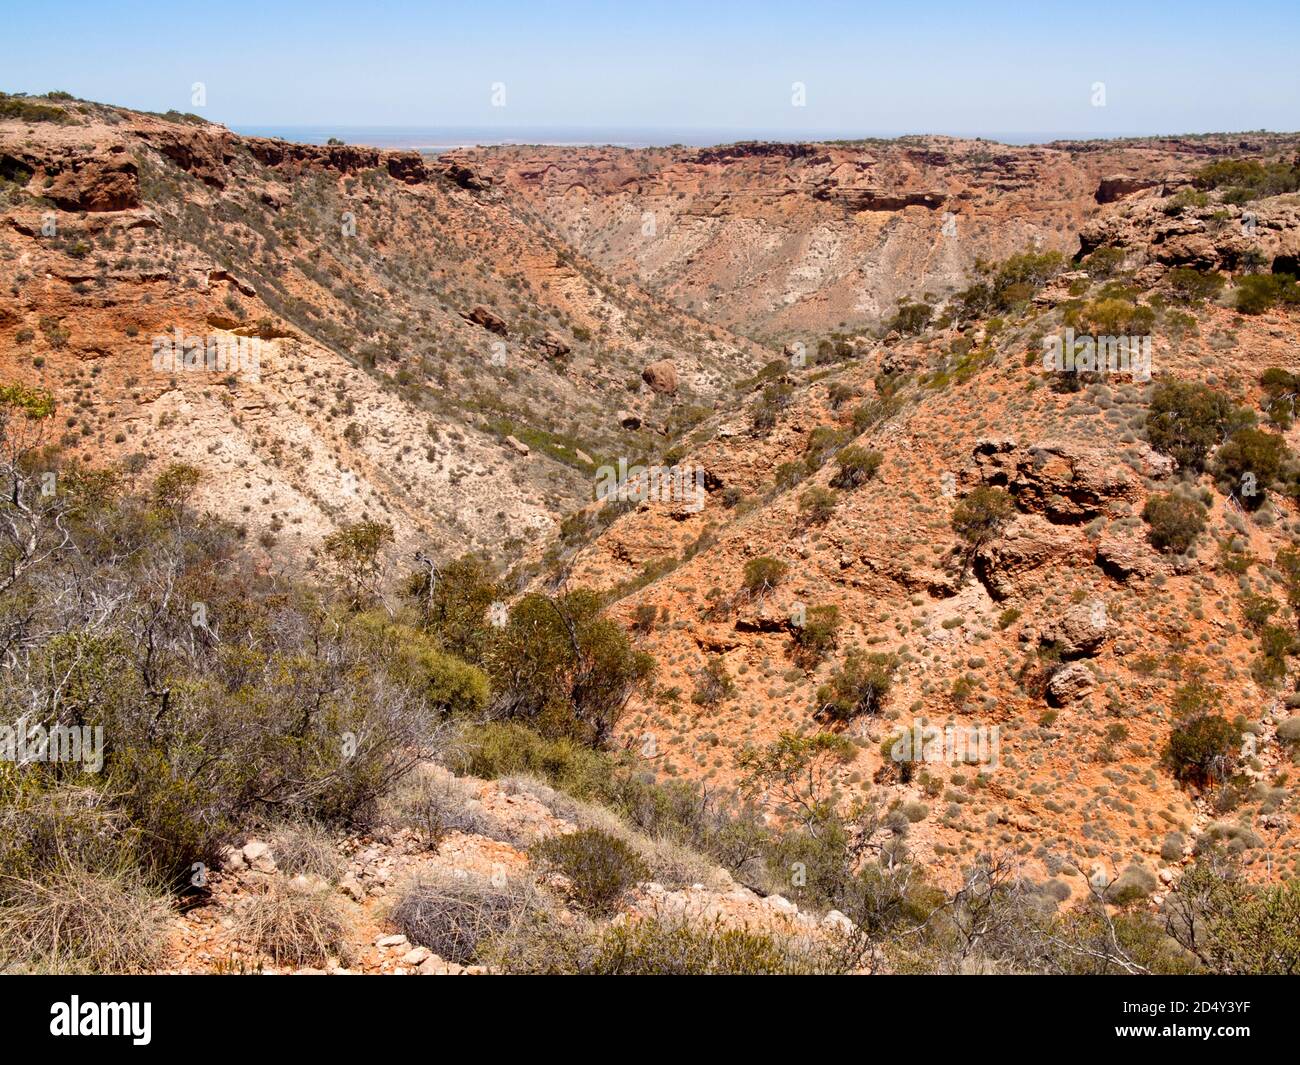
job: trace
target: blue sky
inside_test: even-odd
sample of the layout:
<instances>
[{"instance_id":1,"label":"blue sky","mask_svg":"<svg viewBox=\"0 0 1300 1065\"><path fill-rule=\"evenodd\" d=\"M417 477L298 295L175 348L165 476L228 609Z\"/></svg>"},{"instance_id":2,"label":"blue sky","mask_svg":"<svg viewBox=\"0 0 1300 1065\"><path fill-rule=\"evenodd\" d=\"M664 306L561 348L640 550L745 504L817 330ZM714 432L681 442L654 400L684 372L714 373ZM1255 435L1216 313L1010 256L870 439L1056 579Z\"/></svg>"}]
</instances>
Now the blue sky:
<instances>
[{"instance_id":1,"label":"blue sky","mask_svg":"<svg viewBox=\"0 0 1300 1065\"><path fill-rule=\"evenodd\" d=\"M921 132L1025 132L1118 133L1300 128L1300 3L1251 0L1234 3L998 3L897 3L751 0L747 3L516 2L512 0L460 0L456 3L209 3L47 2L8 6L0 49L0 90L38 92L57 88L88 98L151 110L190 110L231 125L543 126L807 131L820 133ZM191 106L192 83L206 85L206 107ZM492 84L504 82L506 107L492 107ZM794 82L806 85L806 107L791 104ZM1105 83L1105 107L1092 106L1093 84Z\"/></svg>"}]
</instances>

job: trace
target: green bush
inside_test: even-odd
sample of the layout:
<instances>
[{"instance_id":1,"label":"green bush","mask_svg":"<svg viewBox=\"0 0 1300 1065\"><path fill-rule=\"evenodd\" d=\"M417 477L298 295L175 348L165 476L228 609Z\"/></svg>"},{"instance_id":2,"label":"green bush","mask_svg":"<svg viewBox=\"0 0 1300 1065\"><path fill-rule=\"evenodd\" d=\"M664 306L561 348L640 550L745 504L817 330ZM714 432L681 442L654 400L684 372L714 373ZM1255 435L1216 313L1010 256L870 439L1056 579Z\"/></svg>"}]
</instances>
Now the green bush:
<instances>
[{"instance_id":1,"label":"green bush","mask_svg":"<svg viewBox=\"0 0 1300 1065\"><path fill-rule=\"evenodd\" d=\"M551 836L530 848L530 856L540 862L554 866L569 879L571 893L576 903L587 912L594 915L607 915L616 910L623 896L636 884L649 878L649 870L640 856L625 841L598 829L588 828L575 832Z\"/></svg>"},{"instance_id":2,"label":"green bush","mask_svg":"<svg viewBox=\"0 0 1300 1065\"><path fill-rule=\"evenodd\" d=\"M745 564L743 572L743 588L750 596L759 597L765 595L777 587L787 574L789 568L788 564L768 556L760 556L750 560Z\"/></svg>"},{"instance_id":3,"label":"green bush","mask_svg":"<svg viewBox=\"0 0 1300 1065\"><path fill-rule=\"evenodd\" d=\"M1166 279L1174 299L1183 304L1196 305L1205 300L1214 300L1225 287L1225 278L1219 273L1180 267L1169 270Z\"/></svg>"},{"instance_id":4,"label":"green bush","mask_svg":"<svg viewBox=\"0 0 1300 1065\"><path fill-rule=\"evenodd\" d=\"M955 506L951 518L951 528L974 550L994 538L1015 513L1015 504L1009 493L1001 487L980 486L961 498Z\"/></svg>"},{"instance_id":5,"label":"green bush","mask_svg":"<svg viewBox=\"0 0 1300 1065\"><path fill-rule=\"evenodd\" d=\"M511 609L507 623L494 635L486 657L495 692L492 705L496 714L531 721L544 736L568 736L595 747L605 744L631 696L650 680L654 665L652 657L635 649L621 626L604 616L601 598L588 590L578 589L555 598L538 593L523 596Z\"/></svg>"},{"instance_id":6,"label":"green bush","mask_svg":"<svg viewBox=\"0 0 1300 1065\"><path fill-rule=\"evenodd\" d=\"M612 772L612 765L608 757L568 738L546 738L519 722L493 722L466 730L462 737L454 763L456 769L460 772L487 779L519 775L535 775L553 786L579 798L592 798L603 790Z\"/></svg>"},{"instance_id":7,"label":"green bush","mask_svg":"<svg viewBox=\"0 0 1300 1065\"><path fill-rule=\"evenodd\" d=\"M1260 505L1266 496L1268 487L1281 475L1285 463L1290 457L1290 451L1280 436L1253 428L1244 428L1236 431L1218 450L1214 458L1213 472L1225 491L1235 495L1245 507L1252 509Z\"/></svg>"},{"instance_id":8,"label":"green bush","mask_svg":"<svg viewBox=\"0 0 1300 1065\"><path fill-rule=\"evenodd\" d=\"M1203 786L1215 780L1227 779L1233 770L1240 741L1239 731L1221 715L1207 714L1180 721L1172 729L1164 753L1164 760L1177 780Z\"/></svg>"},{"instance_id":9,"label":"green bush","mask_svg":"<svg viewBox=\"0 0 1300 1065\"><path fill-rule=\"evenodd\" d=\"M814 485L802 493L799 500L799 510L809 525L824 525L833 516L838 498L836 494L828 489Z\"/></svg>"},{"instance_id":10,"label":"green bush","mask_svg":"<svg viewBox=\"0 0 1300 1065\"><path fill-rule=\"evenodd\" d=\"M1200 471L1211 449L1232 432L1253 423L1253 414L1237 407L1221 392L1208 386L1192 382L1160 382L1153 390L1145 423L1146 436L1154 448L1170 456L1183 468Z\"/></svg>"},{"instance_id":11,"label":"green bush","mask_svg":"<svg viewBox=\"0 0 1300 1065\"><path fill-rule=\"evenodd\" d=\"M1277 306L1294 306L1300 303L1300 287L1293 276L1286 274L1248 274L1239 278L1234 296L1234 305L1239 312L1252 315L1261 314Z\"/></svg>"},{"instance_id":12,"label":"green bush","mask_svg":"<svg viewBox=\"0 0 1300 1065\"><path fill-rule=\"evenodd\" d=\"M1149 526L1149 537L1151 544L1161 551L1180 554L1187 551L1205 528L1206 508L1197 500L1174 493L1150 495L1143 509L1142 516Z\"/></svg>"},{"instance_id":13,"label":"green bush","mask_svg":"<svg viewBox=\"0 0 1300 1065\"><path fill-rule=\"evenodd\" d=\"M849 446L840 451L834 458L839 468L831 483L837 488L852 489L858 487L873 478L883 461L883 456L880 452L868 450L858 446Z\"/></svg>"},{"instance_id":14,"label":"green bush","mask_svg":"<svg viewBox=\"0 0 1300 1065\"><path fill-rule=\"evenodd\" d=\"M878 713L888 695L898 663L897 656L892 654L852 652L845 659L841 667L834 672L827 683L818 689L817 696L820 711L834 720L843 721L865 714Z\"/></svg>"},{"instance_id":15,"label":"green bush","mask_svg":"<svg viewBox=\"0 0 1300 1065\"><path fill-rule=\"evenodd\" d=\"M831 604L813 607L807 610L803 624L794 626L793 631L797 660L806 667L810 667L821 661L835 647L840 621L840 612L838 606Z\"/></svg>"}]
</instances>

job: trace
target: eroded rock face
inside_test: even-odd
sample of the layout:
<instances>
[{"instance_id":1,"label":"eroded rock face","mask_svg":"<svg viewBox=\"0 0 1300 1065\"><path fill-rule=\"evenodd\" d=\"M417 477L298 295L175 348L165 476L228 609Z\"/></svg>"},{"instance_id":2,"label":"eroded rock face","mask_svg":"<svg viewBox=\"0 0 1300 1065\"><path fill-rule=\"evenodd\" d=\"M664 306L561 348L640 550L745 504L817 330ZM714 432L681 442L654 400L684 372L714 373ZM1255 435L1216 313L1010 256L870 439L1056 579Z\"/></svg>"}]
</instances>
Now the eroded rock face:
<instances>
[{"instance_id":1,"label":"eroded rock face","mask_svg":"<svg viewBox=\"0 0 1300 1065\"><path fill-rule=\"evenodd\" d=\"M140 207L138 169L133 158L118 145L111 148L84 153L72 152L38 161L36 184L29 190L51 200L61 209L92 212L120 211ZM41 173L52 180L48 186L44 185Z\"/></svg>"},{"instance_id":2,"label":"eroded rock face","mask_svg":"<svg viewBox=\"0 0 1300 1065\"><path fill-rule=\"evenodd\" d=\"M1080 553L1077 534L1054 525L1038 515L1020 515L997 539L982 546L975 558L975 571L994 597L1000 599L1024 593L1041 579L1043 567L1053 568L1064 564Z\"/></svg>"},{"instance_id":3,"label":"eroded rock face","mask_svg":"<svg viewBox=\"0 0 1300 1065\"><path fill-rule=\"evenodd\" d=\"M1102 179L1095 194L1096 203L1105 204L1114 202L1132 194L1155 186L1160 183L1155 178L1124 175L1112 175Z\"/></svg>"},{"instance_id":4,"label":"eroded rock face","mask_svg":"<svg viewBox=\"0 0 1300 1065\"><path fill-rule=\"evenodd\" d=\"M678 374L674 364L671 360L665 359L649 364L642 372L642 378L655 393L670 395L676 393L679 383Z\"/></svg>"},{"instance_id":5,"label":"eroded rock face","mask_svg":"<svg viewBox=\"0 0 1300 1065\"><path fill-rule=\"evenodd\" d=\"M1097 546L1095 561L1105 572L1121 581L1128 581L1135 578L1146 579L1156 575L1160 570L1160 563L1153 550L1145 540L1135 535L1125 535L1107 534L1101 538Z\"/></svg>"},{"instance_id":6,"label":"eroded rock face","mask_svg":"<svg viewBox=\"0 0 1300 1065\"><path fill-rule=\"evenodd\" d=\"M1049 440L1022 447L1010 439L979 441L973 456L979 481L1007 488L1022 509L1042 514L1054 523L1077 523L1089 520L1105 512L1111 502L1136 499L1141 486L1128 470L1114 461L1114 455L1102 447L1087 440Z\"/></svg>"}]
</instances>

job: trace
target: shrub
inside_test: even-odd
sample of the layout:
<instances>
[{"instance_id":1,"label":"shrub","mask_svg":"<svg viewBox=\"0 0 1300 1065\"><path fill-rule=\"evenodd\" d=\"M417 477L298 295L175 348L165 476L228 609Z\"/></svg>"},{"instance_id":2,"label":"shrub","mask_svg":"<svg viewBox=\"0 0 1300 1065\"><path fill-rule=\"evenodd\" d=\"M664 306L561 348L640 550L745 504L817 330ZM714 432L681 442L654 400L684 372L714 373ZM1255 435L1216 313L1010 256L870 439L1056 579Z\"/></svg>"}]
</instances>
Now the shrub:
<instances>
[{"instance_id":1,"label":"shrub","mask_svg":"<svg viewBox=\"0 0 1300 1065\"><path fill-rule=\"evenodd\" d=\"M886 323L886 329L905 335L914 335L922 333L933 317L933 307L923 302L912 302L906 299L899 302L896 312Z\"/></svg>"},{"instance_id":2,"label":"shrub","mask_svg":"<svg viewBox=\"0 0 1300 1065\"><path fill-rule=\"evenodd\" d=\"M1142 516L1149 526L1149 540L1158 550L1180 554L1187 551L1205 528L1206 509L1198 500L1170 492L1150 496L1143 508Z\"/></svg>"},{"instance_id":3,"label":"shrub","mask_svg":"<svg viewBox=\"0 0 1300 1065\"><path fill-rule=\"evenodd\" d=\"M1114 247L1103 247L1095 250L1084 259L1081 264L1090 277L1094 279L1104 280L1112 277L1122 269L1126 256L1125 249Z\"/></svg>"},{"instance_id":4,"label":"shrub","mask_svg":"<svg viewBox=\"0 0 1300 1065\"><path fill-rule=\"evenodd\" d=\"M1164 757L1175 778L1182 782L1205 785L1212 781L1226 779L1231 773L1240 739L1238 730L1221 715L1207 714L1184 720L1175 725L1167 742Z\"/></svg>"},{"instance_id":5,"label":"shrub","mask_svg":"<svg viewBox=\"0 0 1300 1065\"><path fill-rule=\"evenodd\" d=\"M1109 885L1106 891L1106 900L1113 905L1123 906L1144 900L1158 888L1158 881L1150 871L1135 863L1131 865Z\"/></svg>"},{"instance_id":6,"label":"shrub","mask_svg":"<svg viewBox=\"0 0 1300 1065\"><path fill-rule=\"evenodd\" d=\"M1153 447L1175 459L1180 467L1199 471L1211 449L1231 431L1249 424L1254 419L1250 412L1238 408L1222 393L1199 383L1189 382L1161 382L1153 390L1145 424L1147 438Z\"/></svg>"},{"instance_id":7,"label":"shrub","mask_svg":"<svg viewBox=\"0 0 1300 1065\"><path fill-rule=\"evenodd\" d=\"M467 730L463 736L453 763L457 771L488 779L520 775L536 776L572 795L585 798L599 794L610 775L611 767L607 757L568 738L545 738L519 722L493 722Z\"/></svg>"},{"instance_id":8,"label":"shrub","mask_svg":"<svg viewBox=\"0 0 1300 1065\"><path fill-rule=\"evenodd\" d=\"M875 475L883 460L883 456L880 452L870 451L858 446L851 446L843 449L834 458L840 468L831 482L836 488L853 489L865 483Z\"/></svg>"},{"instance_id":9,"label":"shrub","mask_svg":"<svg viewBox=\"0 0 1300 1065\"><path fill-rule=\"evenodd\" d=\"M254 896L240 915L237 926L239 934L258 953L270 958L275 964L298 967L323 964L331 957L346 961L350 958L346 922L335 900L328 890L314 890L297 886L280 877L268 881L264 891Z\"/></svg>"},{"instance_id":10,"label":"shrub","mask_svg":"<svg viewBox=\"0 0 1300 1065\"><path fill-rule=\"evenodd\" d=\"M1279 741L1293 746L1300 743L1300 715L1286 719L1278 724L1276 733Z\"/></svg>"},{"instance_id":11,"label":"shrub","mask_svg":"<svg viewBox=\"0 0 1300 1065\"><path fill-rule=\"evenodd\" d=\"M819 486L813 486L800 495L799 506L800 512L811 526L825 524L833 515L837 502L837 497L835 493Z\"/></svg>"},{"instance_id":12,"label":"shrub","mask_svg":"<svg viewBox=\"0 0 1300 1065\"><path fill-rule=\"evenodd\" d=\"M748 594L756 598L765 595L774 589L783 580L789 569L788 564L768 556L760 556L750 560L745 564L743 572L743 587Z\"/></svg>"},{"instance_id":13,"label":"shrub","mask_svg":"<svg viewBox=\"0 0 1300 1065\"><path fill-rule=\"evenodd\" d=\"M527 917L536 905L526 887L509 881L500 886L481 876L472 874L464 877L432 876L418 878L403 890L389 917L391 924L412 943L425 947L446 960L465 965L480 961L482 952L493 937L503 935Z\"/></svg>"},{"instance_id":14,"label":"shrub","mask_svg":"<svg viewBox=\"0 0 1300 1065\"><path fill-rule=\"evenodd\" d=\"M1293 306L1300 303L1300 287L1293 276L1285 274L1247 274L1238 279L1234 299L1235 309L1244 314L1261 314L1278 305Z\"/></svg>"},{"instance_id":15,"label":"shrub","mask_svg":"<svg viewBox=\"0 0 1300 1065\"><path fill-rule=\"evenodd\" d=\"M1214 474L1225 490L1237 496L1246 508L1258 507L1265 497L1267 489L1281 474L1284 462L1290 457L1289 450L1280 436L1252 428L1238 429L1219 449L1214 458Z\"/></svg>"},{"instance_id":16,"label":"shrub","mask_svg":"<svg viewBox=\"0 0 1300 1065\"><path fill-rule=\"evenodd\" d=\"M820 711L834 720L845 721L860 715L878 712L889 692L898 663L897 656L892 654L852 652L845 659L841 667L832 674L828 682L818 689L817 696Z\"/></svg>"},{"instance_id":17,"label":"shrub","mask_svg":"<svg viewBox=\"0 0 1300 1065\"><path fill-rule=\"evenodd\" d=\"M774 427L780 413L790 405L793 397L793 386L784 382L776 382L765 387L761 397L755 404L752 411L753 425L756 430L767 431Z\"/></svg>"},{"instance_id":18,"label":"shrub","mask_svg":"<svg viewBox=\"0 0 1300 1065\"><path fill-rule=\"evenodd\" d=\"M503 602L509 596L497 580L490 562L476 555L465 555L434 571L424 568L408 577L405 592L418 608L422 626L432 633L446 650L469 662L482 662L492 630L488 610L494 602Z\"/></svg>"},{"instance_id":19,"label":"shrub","mask_svg":"<svg viewBox=\"0 0 1300 1065\"><path fill-rule=\"evenodd\" d=\"M511 610L507 624L494 637L487 658L496 693L491 706L497 714L531 720L544 736L568 736L596 747L606 742L632 694L649 680L655 664L648 654L635 650L623 628L603 615L601 598L584 588L553 598L537 593L524 596Z\"/></svg>"},{"instance_id":20,"label":"shrub","mask_svg":"<svg viewBox=\"0 0 1300 1065\"><path fill-rule=\"evenodd\" d=\"M714 706L727 699L734 697L736 690L736 685L726 668L725 662L719 656L709 659L697 675L696 686L691 698L695 705Z\"/></svg>"},{"instance_id":21,"label":"shrub","mask_svg":"<svg viewBox=\"0 0 1300 1065\"><path fill-rule=\"evenodd\" d=\"M1280 367L1270 367L1260 376L1260 384L1265 392L1264 408L1271 422L1284 430L1290 427L1295 415L1296 394L1300 394L1300 377Z\"/></svg>"},{"instance_id":22,"label":"shrub","mask_svg":"<svg viewBox=\"0 0 1300 1065\"><path fill-rule=\"evenodd\" d=\"M821 661L835 645L840 621L840 612L838 606L832 604L809 608L802 624L794 627L793 636L796 648L796 658L807 668Z\"/></svg>"},{"instance_id":23,"label":"shrub","mask_svg":"<svg viewBox=\"0 0 1300 1065\"><path fill-rule=\"evenodd\" d=\"M308 821L282 823L272 830L268 841L278 869L289 876L299 875L314 876L326 881L337 882L348 869L332 836L323 828Z\"/></svg>"},{"instance_id":24,"label":"shrub","mask_svg":"<svg viewBox=\"0 0 1300 1065\"><path fill-rule=\"evenodd\" d=\"M1165 277L1174 298L1179 302L1190 305L1198 304L1204 300L1216 298L1225 286L1225 278L1219 273L1179 267L1169 271Z\"/></svg>"},{"instance_id":25,"label":"shrub","mask_svg":"<svg viewBox=\"0 0 1300 1065\"><path fill-rule=\"evenodd\" d=\"M7 879L0 888L0 969L27 968L47 972L102 974L135 974L157 969L164 960L170 913L167 903L133 873L125 870L111 874L60 861L54 868L44 870L39 877Z\"/></svg>"},{"instance_id":26,"label":"shrub","mask_svg":"<svg viewBox=\"0 0 1300 1065\"><path fill-rule=\"evenodd\" d=\"M509 973L603 975L794 975L844 972L847 967L827 945L798 944L763 931L727 928L715 920L696 925L680 920L641 918L597 931L547 927L519 940L502 956L501 967Z\"/></svg>"},{"instance_id":27,"label":"shrub","mask_svg":"<svg viewBox=\"0 0 1300 1065\"><path fill-rule=\"evenodd\" d=\"M382 572L382 552L394 539L393 527L385 522L367 520L342 526L326 537L323 544L324 553L335 569L354 605L358 605L363 597L374 594Z\"/></svg>"},{"instance_id":28,"label":"shrub","mask_svg":"<svg viewBox=\"0 0 1300 1065\"><path fill-rule=\"evenodd\" d=\"M641 857L622 839L595 828L587 828L575 832L552 836L531 848L529 856L559 869L570 880L570 891L576 903L587 912L594 915L606 915L614 911L627 891L637 883L649 879L649 871Z\"/></svg>"},{"instance_id":29,"label":"shrub","mask_svg":"<svg viewBox=\"0 0 1300 1065\"><path fill-rule=\"evenodd\" d=\"M420 766L401 781L384 803L385 824L414 831L428 848L436 850L451 832L490 835L494 826L480 803L469 794L465 785L454 777L439 775Z\"/></svg>"}]
</instances>

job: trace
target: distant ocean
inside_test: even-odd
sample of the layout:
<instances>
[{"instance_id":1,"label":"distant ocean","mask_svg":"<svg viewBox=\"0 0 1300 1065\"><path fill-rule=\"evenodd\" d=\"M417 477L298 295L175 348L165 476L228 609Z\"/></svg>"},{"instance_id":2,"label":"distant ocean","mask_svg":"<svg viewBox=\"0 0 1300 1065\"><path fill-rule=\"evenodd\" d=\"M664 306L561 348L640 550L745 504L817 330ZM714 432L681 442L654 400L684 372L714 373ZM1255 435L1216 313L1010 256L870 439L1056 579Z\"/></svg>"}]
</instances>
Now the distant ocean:
<instances>
[{"instance_id":1,"label":"distant ocean","mask_svg":"<svg viewBox=\"0 0 1300 1065\"><path fill-rule=\"evenodd\" d=\"M630 148L674 146L704 147L753 140L796 142L890 138L906 135L909 131L875 132L789 130L598 128L552 127L435 127L371 126L309 126L301 125L253 126L231 125L234 130L243 135L268 137L303 143L322 144L334 137L348 144L388 149L411 149L434 153L462 147L521 144L561 146L612 146ZM1075 132L1009 133L953 133L952 136L978 137L1002 143L1020 145L1070 139L1110 138L1142 135L1126 133L1107 134Z\"/></svg>"}]
</instances>

